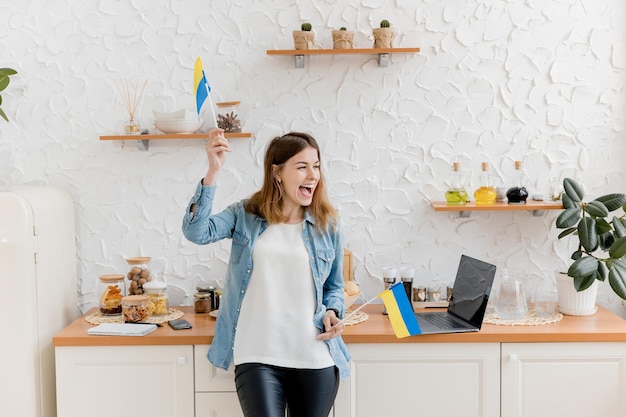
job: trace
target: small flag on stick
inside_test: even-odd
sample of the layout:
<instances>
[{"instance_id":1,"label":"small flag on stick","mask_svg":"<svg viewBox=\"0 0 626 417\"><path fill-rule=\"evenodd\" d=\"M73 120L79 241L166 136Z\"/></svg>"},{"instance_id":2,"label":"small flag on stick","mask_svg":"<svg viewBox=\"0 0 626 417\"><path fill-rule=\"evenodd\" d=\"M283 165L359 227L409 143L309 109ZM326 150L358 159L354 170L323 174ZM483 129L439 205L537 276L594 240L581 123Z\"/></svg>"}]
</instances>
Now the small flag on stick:
<instances>
[{"instance_id":1,"label":"small flag on stick","mask_svg":"<svg viewBox=\"0 0 626 417\"><path fill-rule=\"evenodd\" d=\"M414 335L421 334L421 330L418 323L402 283L399 282L394 284L388 289L379 294L386 308L388 315L390 321L396 337L401 338Z\"/></svg>"},{"instance_id":2,"label":"small flag on stick","mask_svg":"<svg viewBox=\"0 0 626 417\"><path fill-rule=\"evenodd\" d=\"M401 338L421 334L421 330L418 323L407 295L401 282L399 282L377 295L363 304L334 326L343 323L364 307L380 297L385 305L392 327L397 338Z\"/></svg>"},{"instance_id":3,"label":"small flag on stick","mask_svg":"<svg viewBox=\"0 0 626 417\"><path fill-rule=\"evenodd\" d=\"M202 63L200 58L198 57L195 62L194 67L194 88L197 110L199 120L200 118L200 111L204 102L208 99L211 106L211 110L215 127L217 127L217 122L210 94L211 89L206 78L203 68Z\"/></svg>"}]
</instances>

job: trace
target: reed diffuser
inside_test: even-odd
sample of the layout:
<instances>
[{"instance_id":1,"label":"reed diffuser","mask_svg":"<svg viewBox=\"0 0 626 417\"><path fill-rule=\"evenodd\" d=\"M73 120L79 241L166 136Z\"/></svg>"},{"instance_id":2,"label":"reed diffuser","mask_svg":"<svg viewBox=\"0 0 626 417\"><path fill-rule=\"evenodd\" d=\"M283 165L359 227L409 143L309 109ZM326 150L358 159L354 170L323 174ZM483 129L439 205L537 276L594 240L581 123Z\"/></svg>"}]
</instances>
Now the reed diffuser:
<instances>
[{"instance_id":1,"label":"reed diffuser","mask_svg":"<svg viewBox=\"0 0 626 417\"><path fill-rule=\"evenodd\" d=\"M125 82L120 82L119 89L121 95L128 114L128 119L124 126L124 133L128 135L138 135L141 133L139 123L136 117L137 108L141 99L147 83L146 79L139 89L139 82L135 82L132 86L127 79Z\"/></svg>"}]
</instances>

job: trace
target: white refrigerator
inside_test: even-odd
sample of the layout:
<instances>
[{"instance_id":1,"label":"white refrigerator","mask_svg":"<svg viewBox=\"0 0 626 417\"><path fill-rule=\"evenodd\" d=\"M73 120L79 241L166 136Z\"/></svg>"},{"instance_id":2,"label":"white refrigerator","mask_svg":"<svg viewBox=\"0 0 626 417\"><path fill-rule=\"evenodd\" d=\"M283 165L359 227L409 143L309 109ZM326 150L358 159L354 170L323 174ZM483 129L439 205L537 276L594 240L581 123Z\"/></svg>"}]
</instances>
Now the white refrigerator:
<instances>
[{"instance_id":1,"label":"white refrigerator","mask_svg":"<svg viewBox=\"0 0 626 417\"><path fill-rule=\"evenodd\" d=\"M77 274L74 206L71 196L65 191L55 186L17 186L7 191L0 191L0 335L0 416L41 417L56 417L56 404L54 354L52 337L80 315L77 299Z\"/></svg>"}]
</instances>

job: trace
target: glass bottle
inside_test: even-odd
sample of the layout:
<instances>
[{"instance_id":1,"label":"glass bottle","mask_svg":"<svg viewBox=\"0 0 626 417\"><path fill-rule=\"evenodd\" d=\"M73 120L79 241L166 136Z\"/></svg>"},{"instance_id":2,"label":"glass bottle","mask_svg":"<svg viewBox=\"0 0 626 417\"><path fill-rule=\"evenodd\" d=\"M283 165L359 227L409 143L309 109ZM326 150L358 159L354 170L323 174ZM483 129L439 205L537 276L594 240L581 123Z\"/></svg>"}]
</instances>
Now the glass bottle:
<instances>
[{"instance_id":1,"label":"glass bottle","mask_svg":"<svg viewBox=\"0 0 626 417\"><path fill-rule=\"evenodd\" d=\"M166 292L167 288L167 284L159 281L151 281L143 284L144 293L149 297L149 311L151 316L163 316L169 314L169 299Z\"/></svg>"},{"instance_id":2,"label":"glass bottle","mask_svg":"<svg viewBox=\"0 0 626 417\"><path fill-rule=\"evenodd\" d=\"M148 265L151 259L150 257L136 257L134 258L128 258L126 263L131 267L127 275L129 283L128 288L128 295L140 295L144 293L143 284L152 281L152 277Z\"/></svg>"},{"instance_id":3,"label":"glass bottle","mask_svg":"<svg viewBox=\"0 0 626 417\"><path fill-rule=\"evenodd\" d=\"M468 197L467 192L465 188L465 179L461 172L459 162L453 162L453 170L449 185L450 186L446 192L445 197L448 205L465 205L467 201Z\"/></svg>"},{"instance_id":4,"label":"glass bottle","mask_svg":"<svg viewBox=\"0 0 626 417\"><path fill-rule=\"evenodd\" d=\"M126 295L124 279L124 275L120 274L107 274L99 277L100 281L100 300L99 304L100 312L104 315L120 315L122 312L121 300Z\"/></svg>"},{"instance_id":5,"label":"glass bottle","mask_svg":"<svg viewBox=\"0 0 626 417\"><path fill-rule=\"evenodd\" d=\"M391 267L387 268L384 268L383 272L383 276L384 288L386 290L390 288L396 281L396 275L398 271L396 268L392 268ZM383 303L383 307L382 314L388 315L386 314L388 314L385 306Z\"/></svg>"},{"instance_id":6,"label":"glass bottle","mask_svg":"<svg viewBox=\"0 0 626 417\"><path fill-rule=\"evenodd\" d=\"M513 186L507 190L506 194L509 204L525 204L529 194L525 186L526 186L527 179L522 167L522 161L515 161L515 170Z\"/></svg>"},{"instance_id":7,"label":"glass bottle","mask_svg":"<svg viewBox=\"0 0 626 417\"><path fill-rule=\"evenodd\" d=\"M491 182L491 179L489 173L489 162L482 162L482 171L480 175L480 187L475 191L474 196L477 205L495 204L497 193Z\"/></svg>"}]
</instances>

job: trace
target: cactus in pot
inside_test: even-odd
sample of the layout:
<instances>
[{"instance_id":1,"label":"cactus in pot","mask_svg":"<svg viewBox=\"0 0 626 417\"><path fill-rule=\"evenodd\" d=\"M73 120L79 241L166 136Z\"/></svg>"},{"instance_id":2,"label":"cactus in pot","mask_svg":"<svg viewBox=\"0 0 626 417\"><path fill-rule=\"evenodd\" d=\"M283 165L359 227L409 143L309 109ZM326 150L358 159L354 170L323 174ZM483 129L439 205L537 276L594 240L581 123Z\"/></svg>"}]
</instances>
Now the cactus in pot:
<instances>
[{"instance_id":1,"label":"cactus in pot","mask_svg":"<svg viewBox=\"0 0 626 417\"><path fill-rule=\"evenodd\" d=\"M353 49L353 43L354 31L348 31L346 27L342 27L338 30L332 30L333 48L336 49Z\"/></svg>"},{"instance_id":2,"label":"cactus in pot","mask_svg":"<svg viewBox=\"0 0 626 417\"><path fill-rule=\"evenodd\" d=\"M296 50L302 50L313 49L315 44L315 35L312 29L312 23L305 22L301 24L300 30L294 30L293 33L294 42L294 46Z\"/></svg>"},{"instance_id":3,"label":"cactus in pot","mask_svg":"<svg viewBox=\"0 0 626 417\"><path fill-rule=\"evenodd\" d=\"M393 42L395 38L395 31L388 19L383 19L380 23L380 28L373 28L374 44L373 48L393 48Z\"/></svg>"}]
</instances>

